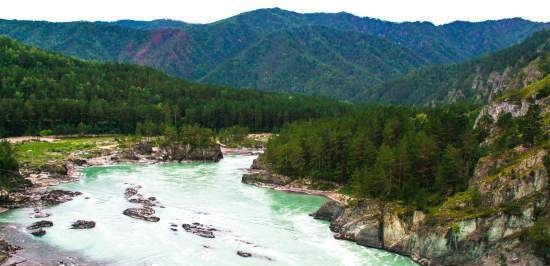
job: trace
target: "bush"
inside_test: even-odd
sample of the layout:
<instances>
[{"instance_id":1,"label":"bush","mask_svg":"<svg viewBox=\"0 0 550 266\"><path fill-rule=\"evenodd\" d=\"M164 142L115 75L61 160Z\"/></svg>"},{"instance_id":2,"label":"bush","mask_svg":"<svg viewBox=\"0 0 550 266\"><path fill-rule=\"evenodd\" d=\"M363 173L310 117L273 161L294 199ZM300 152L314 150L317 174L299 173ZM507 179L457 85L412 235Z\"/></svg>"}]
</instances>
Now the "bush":
<instances>
[{"instance_id":1,"label":"bush","mask_svg":"<svg viewBox=\"0 0 550 266\"><path fill-rule=\"evenodd\" d=\"M550 219L546 218L542 218L535 222L535 224L526 231L523 240L528 243L529 243L534 250L536 254L544 258L546 263L550 262Z\"/></svg>"},{"instance_id":2,"label":"bush","mask_svg":"<svg viewBox=\"0 0 550 266\"><path fill-rule=\"evenodd\" d=\"M53 131L51 129L47 129L45 130L41 130L39 133L39 135L45 137L43 136L48 136L53 135Z\"/></svg>"}]
</instances>

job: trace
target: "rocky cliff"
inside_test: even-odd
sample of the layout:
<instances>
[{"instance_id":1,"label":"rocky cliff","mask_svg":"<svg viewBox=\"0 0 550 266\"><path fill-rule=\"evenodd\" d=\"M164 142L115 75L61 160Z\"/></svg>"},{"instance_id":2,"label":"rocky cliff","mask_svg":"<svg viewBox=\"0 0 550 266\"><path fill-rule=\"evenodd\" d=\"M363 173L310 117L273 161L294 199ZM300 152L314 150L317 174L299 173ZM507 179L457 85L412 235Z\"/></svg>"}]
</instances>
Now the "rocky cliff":
<instances>
[{"instance_id":1,"label":"rocky cliff","mask_svg":"<svg viewBox=\"0 0 550 266\"><path fill-rule=\"evenodd\" d=\"M428 212L419 211L396 203L372 199L351 200L347 205L329 202L312 216L329 221L336 238L351 240L360 245L388 250L409 256L424 265L549 265L550 257L548 253L537 252L533 244L525 240L526 233L535 223L548 219L550 212L549 196L550 192L548 140L543 140L541 144L530 146L518 146L500 153L493 153L480 159L466 191L454 195L448 198L440 205ZM484 108L480 116L488 115L496 121L502 114L509 113L514 117L522 117L532 105L541 107L546 129L548 133L549 101L547 83L540 83L538 88L531 87L505 95ZM492 127L487 139L493 139L500 134L498 128Z\"/></svg>"}]
</instances>

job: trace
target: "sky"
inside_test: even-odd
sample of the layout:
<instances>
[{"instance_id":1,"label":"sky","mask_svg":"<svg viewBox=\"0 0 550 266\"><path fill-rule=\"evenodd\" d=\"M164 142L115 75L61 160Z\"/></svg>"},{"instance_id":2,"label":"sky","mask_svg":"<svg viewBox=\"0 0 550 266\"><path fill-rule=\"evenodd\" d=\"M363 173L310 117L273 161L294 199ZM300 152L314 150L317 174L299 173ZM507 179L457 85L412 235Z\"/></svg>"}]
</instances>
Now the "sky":
<instances>
[{"instance_id":1,"label":"sky","mask_svg":"<svg viewBox=\"0 0 550 266\"><path fill-rule=\"evenodd\" d=\"M7 19L41 20L54 21L74 21L79 20L98 21L112 21L122 19L149 20L164 18L179 20L192 23L208 23L229 17L244 12L261 8L277 7L302 13L317 12L339 12L344 11L359 16L365 16L397 22L408 21L429 21L435 24L443 24L457 20L476 21L516 17L520 17L535 21L550 22L550 0L200 0L196 1L182 0L30 0L1 0L0 18Z\"/></svg>"}]
</instances>

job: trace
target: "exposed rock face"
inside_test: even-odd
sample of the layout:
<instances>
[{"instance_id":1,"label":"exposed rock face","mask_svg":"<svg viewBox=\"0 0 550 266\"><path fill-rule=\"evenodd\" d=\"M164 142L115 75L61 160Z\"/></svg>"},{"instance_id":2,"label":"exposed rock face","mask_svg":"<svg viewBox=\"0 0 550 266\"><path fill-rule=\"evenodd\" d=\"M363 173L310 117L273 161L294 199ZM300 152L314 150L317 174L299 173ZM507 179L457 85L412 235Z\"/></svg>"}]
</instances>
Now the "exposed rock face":
<instances>
[{"instance_id":1,"label":"exposed rock face","mask_svg":"<svg viewBox=\"0 0 550 266\"><path fill-rule=\"evenodd\" d=\"M94 228L96 224L94 221L78 220L71 224L71 229L89 229Z\"/></svg>"}]
</instances>

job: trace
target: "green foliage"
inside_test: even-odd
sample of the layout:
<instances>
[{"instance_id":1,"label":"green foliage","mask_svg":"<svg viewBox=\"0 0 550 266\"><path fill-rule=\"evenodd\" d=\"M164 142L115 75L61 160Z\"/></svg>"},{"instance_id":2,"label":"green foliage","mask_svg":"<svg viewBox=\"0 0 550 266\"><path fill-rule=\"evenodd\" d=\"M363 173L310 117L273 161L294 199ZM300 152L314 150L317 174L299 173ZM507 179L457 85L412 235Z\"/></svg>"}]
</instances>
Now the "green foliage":
<instances>
[{"instance_id":1,"label":"green foliage","mask_svg":"<svg viewBox=\"0 0 550 266\"><path fill-rule=\"evenodd\" d=\"M214 132L210 129L201 127L197 125L185 125L179 130L178 140L185 144L189 144L195 147L200 149L209 147L216 144Z\"/></svg>"},{"instance_id":2,"label":"green foliage","mask_svg":"<svg viewBox=\"0 0 550 266\"><path fill-rule=\"evenodd\" d=\"M53 131L50 129L44 129L46 130L41 130L39 133L40 136L48 136L53 135Z\"/></svg>"},{"instance_id":3,"label":"green foliage","mask_svg":"<svg viewBox=\"0 0 550 266\"><path fill-rule=\"evenodd\" d=\"M293 123L283 128L280 133L269 141L264 157L274 171L293 177L310 177L314 179L340 182L357 197L369 196L403 201L421 206L431 206L439 203L443 197L464 190L480 155L479 144L472 127L476 112L472 112L470 106L456 105L447 107L418 109L403 107L387 107L373 106L366 109L343 117Z\"/></svg>"},{"instance_id":4,"label":"green foliage","mask_svg":"<svg viewBox=\"0 0 550 266\"><path fill-rule=\"evenodd\" d=\"M108 137L90 138L86 137L84 138L67 138L52 142L43 142L37 141L21 143L15 146L16 156L19 163L30 169L37 169L49 162L53 162L62 163L70 153L78 151L82 152L84 157L90 157L97 156L101 151L100 147L105 146L111 146L117 144L112 137Z\"/></svg>"},{"instance_id":5,"label":"green foliage","mask_svg":"<svg viewBox=\"0 0 550 266\"><path fill-rule=\"evenodd\" d=\"M536 104L531 104L526 114L520 118L518 123L519 125L519 130L523 143L530 145L534 145L537 142L541 141L544 136L543 122L541 114L541 110L540 106Z\"/></svg>"},{"instance_id":6,"label":"green foliage","mask_svg":"<svg viewBox=\"0 0 550 266\"><path fill-rule=\"evenodd\" d=\"M215 129L219 129L237 125L247 127L252 131L271 131L290 121L343 114L352 109L348 104L340 103L321 98L282 94L266 93L249 90L236 90L208 85L195 84L171 77L149 68L120 64L89 62L82 61L47 52L20 44L4 37L0 37L0 126L0 136L13 135L36 134L45 129L51 129L55 134L78 133L134 133L148 137L160 134L161 125L168 123L178 126L185 124L195 124Z\"/></svg>"},{"instance_id":7,"label":"green foliage","mask_svg":"<svg viewBox=\"0 0 550 266\"><path fill-rule=\"evenodd\" d=\"M496 124L498 131L497 136L491 148L494 153L501 153L518 145L522 144L528 146L532 146L544 141L545 139L544 123L541 114L541 107L537 104L531 104L526 114L520 117L514 118L510 113L506 113L500 116Z\"/></svg>"},{"instance_id":8,"label":"green foliage","mask_svg":"<svg viewBox=\"0 0 550 266\"><path fill-rule=\"evenodd\" d=\"M236 125L228 128L224 128L218 131L217 137L221 143L229 147L255 147L255 141L247 138L249 132L248 128Z\"/></svg>"},{"instance_id":9,"label":"green foliage","mask_svg":"<svg viewBox=\"0 0 550 266\"><path fill-rule=\"evenodd\" d=\"M0 141L0 189L5 189L10 190L14 188L24 184L24 179L19 173L19 165L16 159L15 152L12 147L10 143L6 141Z\"/></svg>"},{"instance_id":10,"label":"green foliage","mask_svg":"<svg viewBox=\"0 0 550 266\"><path fill-rule=\"evenodd\" d=\"M535 250L538 255L544 258L546 262L550 262L550 219L542 217L538 219L533 226L526 231L524 235L523 240L531 245Z\"/></svg>"}]
</instances>

